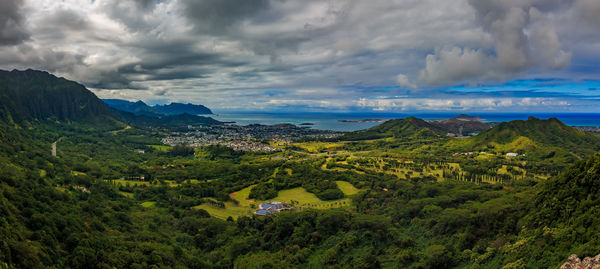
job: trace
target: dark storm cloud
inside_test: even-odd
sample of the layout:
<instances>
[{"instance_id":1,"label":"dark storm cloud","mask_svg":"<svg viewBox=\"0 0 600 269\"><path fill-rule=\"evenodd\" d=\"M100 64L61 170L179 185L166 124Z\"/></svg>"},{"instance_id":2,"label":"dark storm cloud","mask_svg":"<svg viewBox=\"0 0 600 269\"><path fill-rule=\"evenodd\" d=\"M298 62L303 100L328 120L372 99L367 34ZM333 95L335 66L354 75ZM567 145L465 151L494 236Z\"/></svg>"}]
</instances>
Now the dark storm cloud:
<instances>
[{"instance_id":1,"label":"dark storm cloud","mask_svg":"<svg viewBox=\"0 0 600 269\"><path fill-rule=\"evenodd\" d=\"M133 47L139 50L143 56L138 64L145 69L150 69L167 68L175 66L206 66L210 65L222 67L233 67L245 64L240 61L226 60L221 54L199 51L194 48L194 44L186 41L177 41L163 42L148 40L148 42L134 44Z\"/></svg>"},{"instance_id":2,"label":"dark storm cloud","mask_svg":"<svg viewBox=\"0 0 600 269\"><path fill-rule=\"evenodd\" d=\"M269 28L274 28L277 22L283 19L284 13L279 10L273 10L272 2L276 1L285 2L277 0L272 1L266 0L249 0L245 1L229 0L205 0L201 1L193 0L183 0L183 13L193 25L197 33L212 35L229 40L234 40L242 43L243 47L254 52L255 54L269 57L270 64L276 64L280 62L280 54L287 52L296 52L300 44L311 40L311 35L316 31L310 31L310 29L303 27L309 24L302 24L301 30L289 32L259 33L255 33L244 28L245 27L256 25L269 25Z\"/></svg>"},{"instance_id":3,"label":"dark storm cloud","mask_svg":"<svg viewBox=\"0 0 600 269\"><path fill-rule=\"evenodd\" d=\"M154 7L154 5L162 1L159 0L130 0L136 3L140 8L145 9L149 9Z\"/></svg>"},{"instance_id":4,"label":"dark storm cloud","mask_svg":"<svg viewBox=\"0 0 600 269\"><path fill-rule=\"evenodd\" d=\"M61 39L69 39L76 33L80 33L86 36L86 38L93 38L94 32L91 28L90 22L82 15L73 10L66 9L62 9L48 15L48 16L41 20L34 28L37 36L43 36L44 38Z\"/></svg>"},{"instance_id":5,"label":"dark storm cloud","mask_svg":"<svg viewBox=\"0 0 600 269\"><path fill-rule=\"evenodd\" d=\"M102 79L95 83L89 83L91 87L102 89L120 89L118 88L144 90L148 87L141 86L135 82L166 81L195 78L200 79L207 78L217 70L224 68L229 68L247 65L244 61L226 59L223 54L198 51L194 48L194 44L186 41L180 41L162 42L154 40L145 42L138 42L131 45L139 56L139 60L118 66L115 72L100 73Z\"/></svg>"},{"instance_id":6,"label":"dark storm cloud","mask_svg":"<svg viewBox=\"0 0 600 269\"><path fill-rule=\"evenodd\" d=\"M596 27L600 27L600 1L594 0L577 0L575 6L576 14L583 20L588 23L592 26Z\"/></svg>"},{"instance_id":7,"label":"dark storm cloud","mask_svg":"<svg viewBox=\"0 0 600 269\"><path fill-rule=\"evenodd\" d=\"M182 0L183 6L183 13L193 22L196 30L205 33L210 33L219 35L231 30L231 27L244 20L249 19L268 8L269 0L246 0L242 1L234 0Z\"/></svg>"},{"instance_id":8,"label":"dark storm cloud","mask_svg":"<svg viewBox=\"0 0 600 269\"><path fill-rule=\"evenodd\" d=\"M99 79L95 81L89 81L84 83L88 87L103 89L118 89L141 90L147 90L146 87L134 85L131 79L127 78L126 74L120 72L120 67L118 70L114 71L98 72L97 75Z\"/></svg>"},{"instance_id":9,"label":"dark storm cloud","mask_svg":"<svg viewBox=\"0 0 600 269\"><path fill-rule=\"evenodd\" d=\"M29 35L26 30L24 25L24 17L21 13L22 0L2 0L0 3L0 45L13 45L18 44L29 38Z\"/></svg>"}]
</instances>

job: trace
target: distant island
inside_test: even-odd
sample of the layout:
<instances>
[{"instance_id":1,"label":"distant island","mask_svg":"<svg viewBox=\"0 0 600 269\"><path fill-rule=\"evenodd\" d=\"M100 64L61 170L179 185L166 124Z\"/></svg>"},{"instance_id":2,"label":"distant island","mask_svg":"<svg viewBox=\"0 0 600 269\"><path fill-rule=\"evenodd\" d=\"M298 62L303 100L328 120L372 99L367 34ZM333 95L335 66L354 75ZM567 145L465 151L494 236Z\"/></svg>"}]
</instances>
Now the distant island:
<instances>
[{"instance_id":1,"label":"distant island","mask_svg":"<svg viewBox=\"0 0 600 269\"><path fill-rule=\"evenodd\" d=\"M454 119L464 121L482 121L484 120L480 117L476 116L472 116L464 114L461 114L453 118Z\"/></svg>"},{"instance_id":2,"label":"distant island","mask_svg":"<svg viewBox=\"0 0 600 269\"><path fill-rule=\"evenodd\" d=\"M378 119L364 119L360 120L338 120L339 122L356 123L366 122L377 123L382 123L387 121L388 120Z\"/></svg>"},{"instance_id":3,"label":"distant island","mask_svg":"<svg viewBox=\"0 0 600 269\"><path fill-rule=\"evenodd\" d=\"M305 126L312 126L316 124L308 122L307 122L305 123L301 123L298 125Z\"/></svg>"}]
</instances>

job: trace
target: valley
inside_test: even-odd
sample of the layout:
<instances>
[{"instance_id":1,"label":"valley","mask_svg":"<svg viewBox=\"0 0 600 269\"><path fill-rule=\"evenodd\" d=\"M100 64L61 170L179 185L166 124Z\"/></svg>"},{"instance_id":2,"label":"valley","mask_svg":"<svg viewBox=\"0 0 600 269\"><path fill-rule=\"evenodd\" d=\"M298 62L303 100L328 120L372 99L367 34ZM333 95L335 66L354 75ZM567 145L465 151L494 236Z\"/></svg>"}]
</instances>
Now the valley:
<instances>
[{"instance_id":1,"label":"valley","mask_svg":"<svg viewBox=\"0 0 600 269\"><path fill-rule=\"evenodd\" d=\"M0 89L0 95L19 94L10 84L36 97L2 103L0 158L0 268L413 268L558 268L573 252L581 257L597 255L600 250L600 226L597 215L600 204L600 135L571 128L555 118L518 120L488 126L475 136L460 138L447 136L456 129L456 120L448 128L414 117L390 120L369 129L345 133L313 130L292 125L231 126L203 117L183 114L158 117L115 111L81 87L43 72L14 73ZM255 214L262 203L281 202L291 205L289 209L264 216ZM20 77L39 79L38 84L53 89L57 85L71 85L56 93L27 88L27 83L18 82ZM55 94L73 95L83 105L52 103ZM24 105L29 100L49 105L43 110ZM265 147L252 147L252 142Z\"/></svg>"}]
</instances>

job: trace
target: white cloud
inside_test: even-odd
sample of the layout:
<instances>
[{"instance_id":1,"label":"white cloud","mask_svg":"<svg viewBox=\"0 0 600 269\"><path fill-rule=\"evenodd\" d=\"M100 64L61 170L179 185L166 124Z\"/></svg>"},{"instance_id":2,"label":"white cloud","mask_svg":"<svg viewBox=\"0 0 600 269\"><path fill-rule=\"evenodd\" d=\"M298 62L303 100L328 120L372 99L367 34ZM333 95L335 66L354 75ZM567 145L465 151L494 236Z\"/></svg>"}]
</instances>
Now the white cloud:
<instances>
[{"instance_id":1,"label":"white cloud","mask_svg":"<svg viewBox=\"0 0 600 269\"><path fill-rule=\"evenodd\" d=\"M481 50L463 49L455 47L456 48L442 50L438 51L434 54L427 54L425 67L420 73L420 79L429 85L442 86L457 83L474 78L481 80L486 80L494 77L493 70L490 70L493 59L484 54Z\"/></svg>"},{"instance_id":2,"label":"white cloud","mask_svg":"<svg viewBox=\"0 0 600 269\"><path fill-rule=\"evenodd\" d=\"M407 76L403 74L399 74L398 76L397 74L396 80L398 84L398 86L402 87L406 87L411 89L415 89L417 88L416 84L412 83Z\"/></svg>"},{"instance_id":3,"label":"white cloud","mask_svg":"<svg viewBox=\"0 0 600 269\"><path fill-rule=\"evenodd\" d=\"M473 98L455 98L451 99L433 98L406 98L384 99L361 99L357 101L357 105L364 108L369 108L376 111L418 111L422 110L439 111L519 111L524 105L529 109L540 107L544 109L561 107L562 108L570 106L570 102L556 98L503 98L481 97Z\"/></svg>"}]
</instances>

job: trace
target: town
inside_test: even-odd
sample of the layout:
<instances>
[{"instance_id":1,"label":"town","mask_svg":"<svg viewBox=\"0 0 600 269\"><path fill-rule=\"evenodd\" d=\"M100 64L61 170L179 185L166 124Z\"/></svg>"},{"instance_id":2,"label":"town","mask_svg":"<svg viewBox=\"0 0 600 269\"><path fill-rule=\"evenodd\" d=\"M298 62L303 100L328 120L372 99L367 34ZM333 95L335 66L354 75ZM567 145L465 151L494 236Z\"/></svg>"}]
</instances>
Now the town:
<instances>
[{"instance_id":1,"label":"town","mask_svg":"<svg viewBox=\"0 0 600 269\"><path fill-rule=\"evenodd\" d=\"M332 131L311 129L310 127L301 127L291 124L286 124L266 125L254 124L243 126L232 124L226 124L224 125L198 126L188 126L188 131L182 131L170 132L166 137L162 139L162 143L169 146L182 145L187 145L193 147L198 147L212 145L220 145L228 147L238 151L259 151L266 152L279 151L280 149L269 144L268 139L280 143L287 143L301 139L312 138L332 138L340 135L341 133Z\"/></svg>"}]
</instances>

